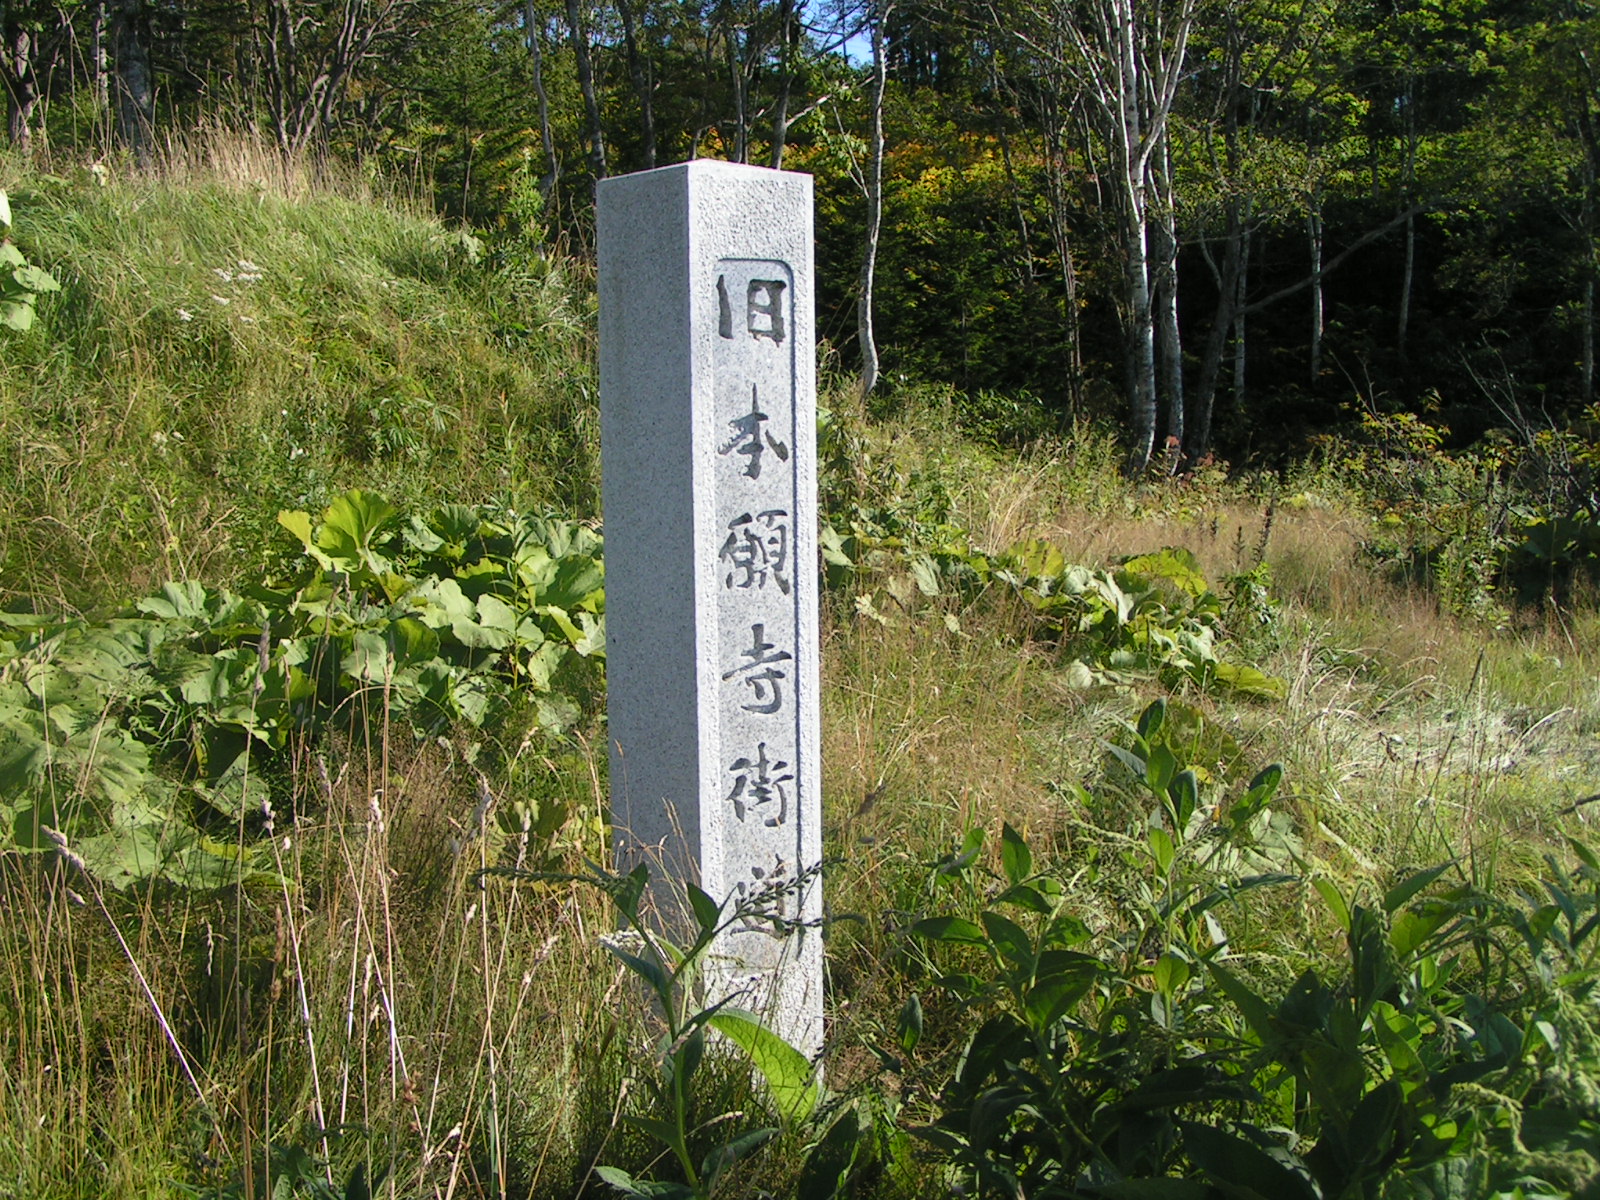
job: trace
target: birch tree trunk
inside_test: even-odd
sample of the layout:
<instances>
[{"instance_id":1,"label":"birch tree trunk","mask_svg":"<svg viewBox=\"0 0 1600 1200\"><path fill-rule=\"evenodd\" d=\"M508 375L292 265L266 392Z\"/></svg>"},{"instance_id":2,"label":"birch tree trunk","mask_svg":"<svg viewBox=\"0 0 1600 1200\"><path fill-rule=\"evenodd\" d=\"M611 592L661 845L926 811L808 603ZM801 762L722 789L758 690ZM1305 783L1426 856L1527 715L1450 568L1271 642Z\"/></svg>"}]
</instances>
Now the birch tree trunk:
<instances>
[{"instance_id":1,"label":"birch tree trunk","mask_svg":"<svg viewBox=\"0 0 1600 1200\"><path fill-rule=\"evenodd\" d=\"M1141 115L1142 85L1133 0L1112 0L1106 11L1114 41L1117 127L1113 147L1121 190L1121 214L1125 247L1127 378L1130 408L1131 438L1127 469L1131 475L1147 469L1153 453L1157 410L1153 307L1148 256L1148 203L1145 137Z\"/></svg>"},{"instance_id":2,"label":"birch tree trunk","mask_svg":"<svg viewBox=\"0 0 1600 1200\"><path fill-rule=\"evenodd\" d=\"M1323 226L1321 210L1321 187L1313 189L1307 216L1307 228L1311 265L1311 280L1310 284L1311 314L1309 366L1310 384L1313 391L1318 387L1321 374L1322 342L1325 325L1323 282Z\"/></svg>"},{"instance_id":3,"label":"birch tree trunk","mask_svg":"<svg viewBox=\"0 0 1600 1200\"><path fill-rule=\"evenodd\" d=\"M1061 35L1071 52L1063 66L1080 80L1109 150L1123 258L1124 374L1128 397L1130 445L1125 470L1134 475L1148 468L1154 448L1158 395L1153 272L1172 259L1163 242L1176 242L1176 225L1163 226L1155 268L1150 261L1151 185L1181 73L1198 0L1097 0L1084 8L1054 3L1046 9L1051 36ZM1171 340L1171 361L1181 367L1174 289L1170 314L1163 310L1164 340ZM1036 51L1049 52L1043 35L1031 43ZM1174 391L1181 407L1181 382ZM1174 424L1183 425L1180 406Z\"/></svg>"},{"instance_id":4,"label":"birch tree trunk","mask_svg":"<svg viewBox=\"0 0 1600 1200\"><path fill-rule=\"evenodd\" d=\"M109 68L107 41L108 18L105 0L95 0L91 21L91 69L94 95L100 119L105 120L110 109Z\"/></svg>"},{"instance_id":5,"label":"birch tree trunk","mask_svg":"<svg viewBox=\"0 0 1600 1200\"><path fill-rule=\"evenodd\" d=\"M1397 321L1397 354L1402 367L1407 363L1410 313L1414 283L1416 236L1416 219L1411 207L1414 190L1417 144L1414 88L1408 76L1404 94L1405 114L1405 150L1402 179L1402 202L1407 208L1404 226L1404 263Z\"/></svg>"},{"instance_id":6,"label":"birch tree trunk","mask_svg":"<svg viewBox=\"0 0 1600 1200\"><path fill-rule=\"evenodd\" d=\"M858 338L862 355L861 396L866 397L875 388L879 375L879 359L873 324L874 289L876 262L880 238L882 214L882 185L885 148L884 107L887 78L887 66L884 43L884 27L892 10L889 0L873 0L870 37L873 66L873 94L868 165L865 180L867 208L866 231L860 277L860 293L858 305Z\"/></svg>"},{"instance_id":7,"label":"birch tree trunk","mask_svg":"<svg viewBox=\"0 0 1600 1200\"><path fill-rule=\"evenodd\" d=\"M533 0L526 0L524 18L540 127L541 146L544 160L544 170L539 183L540 191L546 202L550 200L559 178L559 166L550 119L549 101L543 73L543 21Z\"/></svg>"},{"instance_id":8,"label":"birch tree trunk","mask_svg":"<svg viewBox=\"0 0 1600 1200\"><path fill-rule=\"evenodd\" d=\"M1178 320L1178 235L1169 138L1164 127L1151 160L1151 180L1155 191L1156 211L1154 223L1156 254L1153 275L1154 332L1157 361L1157 388L1162 420L1161 430L1168 459L1164 464L1169 470L1176 469L1185 441L1185 420L1181 338Z\"/></svg>"},{"instance_id":9,"label":"birch tree trunk","mask_svg":"<svg viewBox=\"0 0 1600 1200\"><path fill-rule=\"evenodd\" d=\"M19 20L5 29L5 71L0 73L0 81L6 85L7 99L8 136L10 145L26 157L31 148L32 122L39 95L34 57L35 39L26 26Z\"/></svg>"}]
</instances>

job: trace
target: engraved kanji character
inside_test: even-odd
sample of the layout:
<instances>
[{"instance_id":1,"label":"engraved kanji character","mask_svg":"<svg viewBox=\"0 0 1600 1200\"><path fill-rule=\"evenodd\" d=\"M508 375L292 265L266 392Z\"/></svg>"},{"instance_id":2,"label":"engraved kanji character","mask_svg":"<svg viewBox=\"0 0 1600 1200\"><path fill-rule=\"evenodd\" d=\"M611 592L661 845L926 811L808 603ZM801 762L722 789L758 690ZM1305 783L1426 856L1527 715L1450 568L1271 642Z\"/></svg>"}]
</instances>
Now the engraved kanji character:
<instances>
[{"instance_id":1,"label":"engraved kanji character","mask_svg":"<svg viewBox=\"0 0 1600 1200\"><path fill-rule=\"evenodd\" d=\"M763 933L775 938L784 937L784 924L792 919L785 910L793 908L795 902L794 881L790 878L788 865L775 854L772 867L766 868L755 866L750 869L750 879L735 884L735 912L739 915L734 926L741 931Z\"/></svg>"},{"instance_id":2,"label":"engraved kanji character","mask_svg":"<svg viewBox=\"0 0 1600 1200\"><path fill-rule=\"evenodd\" d=\"M762 590L770 579L786 596L791 589L787 573L787 562L789 533L786 510L774 509L755 514L743 513L728 524L730 532L719 553L719 559L728 563L730 568L724 579L725 587Z\"/></svg>"},{"instance_id":3,"label":"engraved kanji character","mask_svg":"<svg viewBox=\"0 0 1600 1200\"><path fill-rule=\"evenodd\" d=\"M746 321L747 330L754 338L768 338L776 344L781 344L785 336L785 323L783 313L783 294L787 286L786 281L752 279L747 287Z\"/></svg>"},{"instance_id":4,"label":"engraved kanji character","mask_svg":"<svg viewBox=\"0 0 1600 1200\"><path fill-rule=\"evenodd\" d=\"M741 656L749 660L724 672L721 677L725 682L741 675L744 683L752 689L754 702L740 706L746 711L763 714L775 713L781 706L781 693L778 683L786 678L786 673L771 664L789 661L793 656L785 651L777 650L775 644L764 641L764 623L756 623L751 625L753 646L741 652Z\"/></svg>"},{"instance_id":5,"label":"engraved kanji character","mask_svg":"<svg viewBox=\"0 0 1600 1200\"><path fill-rule=\"evenodd\" d=\"M760 478L762 455L769 448L780 461L788 461L789 447L774 438L764 427L769 418L759 407L756 385L752 385L752 404L750 413L727 422L734 429L734 436L718 450L719 455L725 456L735 451L749 459L742 473L752 479Z\"/></svg>"},{"instance_id":6,"label":"engraved kanji character","mask_svg":"<svg viewBox=\"0 0 1600 1200\"><path fill-rule=\"evenodd\" d=\"M736 817L743 823L749 809L762 809L776 803L776 815L764 815L763 822L766 827L778 827L786 822L788 798L784 784L794 781L794 774L788 770L789 764L781 760L769 760L766 743L760 742L755 760L742 755L729 768L736 776L736 781L727 799L733 803Z\"/></svg>"},{"instance_id":7,"label":"engraved kanji character","mask_svg":"<svg viewBox=\"0 0 1600 1200\"><path fill-rule=\"evenodd\" d=\"M767 338L780 345L786 335L783 305L783 294L787 287L786 281L753 279L747 284L745 323L747 332L754 338ZM719 275L717 281L718 315L718 330L720 338L734 339L732 306L728 292L726 276Z\"/></svg>"}]
</instances>

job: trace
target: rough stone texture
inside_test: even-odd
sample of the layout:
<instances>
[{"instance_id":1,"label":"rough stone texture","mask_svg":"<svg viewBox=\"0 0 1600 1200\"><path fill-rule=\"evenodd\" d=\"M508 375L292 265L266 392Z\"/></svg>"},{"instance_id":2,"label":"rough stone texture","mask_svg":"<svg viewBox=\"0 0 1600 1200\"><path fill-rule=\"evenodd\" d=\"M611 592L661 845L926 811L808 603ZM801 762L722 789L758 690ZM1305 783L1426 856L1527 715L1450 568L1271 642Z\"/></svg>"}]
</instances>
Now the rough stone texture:
<instances>
[{"instance_id":1,"label":"rough stone texture","mask_svg":"<svg viewBox=\"0 0 1600 1200\"><path fill-rule=\"evenodd\" d=\"M776 925L820 919L820 803L812 201L810 176L704 160L601 182L598 194L602 456L607 568L607 637L612 808L620 866L648 860L654 876L688 879L749 916L718 945L713 990L767 1015L781 1034L812 1056L820 1051L822 1031L821 930Z\"/></svg>"}]
</instances>

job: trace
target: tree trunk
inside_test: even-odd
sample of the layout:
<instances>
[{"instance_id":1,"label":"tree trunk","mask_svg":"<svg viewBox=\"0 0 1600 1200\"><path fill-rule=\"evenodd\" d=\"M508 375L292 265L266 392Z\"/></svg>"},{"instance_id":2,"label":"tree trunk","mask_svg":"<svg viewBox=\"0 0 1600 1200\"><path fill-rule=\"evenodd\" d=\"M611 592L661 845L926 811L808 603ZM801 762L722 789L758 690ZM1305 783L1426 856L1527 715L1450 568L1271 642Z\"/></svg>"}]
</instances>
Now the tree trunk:
<instances>
[{"instance_id":1,"label":"tree trunk","mask_svg":"<svg viewBox=\"0 0 1600 1200\"><path fill-rule=\"evenodd\" d=\"M1415 215L1408 215L1405 220L1403 271L1401 289L1398 306L1397 329L1397 354L1402 367L1407 363L1410 314L1414 278L1415 256Z\"/></svg>"},{"instance_id":2,"label":"tree trunk","mask_svg":"<svg viewBox=\"0 0 1600 1200\"><path fill-rule=\"evenodd\" d=\"M1397 354L1403 368L1407 362L1409 327L1415 264L1415 215L1410 209L1414 186L1417 136L1413 88L1408 78L1405 93L1405 154L1402 181L1402 202L1407 206L1408 214L1405 219L1404 260L1402 283L1398 306L1397 329Z\"/></svg>"},{"instance_id":3,"label":"tree trunk","mask_svg":"<svg viewBox=\"0 0 1600 1200\"><path fill-rule=\"evenodd\" d=\"M626 57L631 82L639 105L642 147L641 154L644 170L654 169L656 162L656 134L653 107L653 89L648 65L639 51L635 29L635 18L632 0L617 0L617 6L622 22Z\"/></svg>"},{"instance_id":4,"label":"tree trunk","mask_svg":"<svg viewBox=\"0 0 1600 1200\"><path fill-rule=\"evenodd\" d=\"M769 161L772 169L782 170L789 125L789 113L794 77L794 56L799 33L794 0L779 0L779 83L773 111L771 152Z\"/></svg>"},{"instance_id":5,"label":"tree trunk","mask_svg":"<svg viewBox=\"0 0 1600 1200\"><path fill-rule=\"evenodd\" d=\"M137 163L142 167L149 165L153 130L153 82L149 54L149 36L147 16L144 0L113 0L111 12L111 38L117 85L119 137L133 152Z\"/></svg>"},{"instance_id":6,"label":"tree trunk","mask_svg":"<svg viewBox=\"0 0 1600 1200\"><path fill-rule=\"evenodd\" d=\"M748 105L749 96L744 57L746 48L741 39L741 25L732 0L723 0L721 7L721 22L724 28L723 47L729 89L734 108L733 142L731 160L738 163L748 163L749 122Z\"/></svg>"},{"instance_id":7,"label":"tree trunk","mask_svg":"<svg viewBox=\"0 0 1600 1200\"><path fill-rule=\"evenodd\" d=\"M1244 291L1241 280L1251 206L1234 184L1243 173L1239 115L1246 105L1243 81L1243 40L1241 27L1231 11L1228 15L1222 101L1225 195L1224 255L1219 269L1209 251L1205 258L1212 270L1218 293L1216 310L1204 347L1198 378L1189 403L1189 420L1184 449L1185 462L1193 464L1210 454L1216 392L1230 335L1238 325L1242 332Z\"/></svg>"},{"instance_id":8,"label":"tree trunk","mask_svg":"<svg viewBox=\"0 0 1600 1200\"><path fill-rule=\"evenodd\" d=\"M867 207L866 234L860 276L860 294L858 306L858 336L862 355L861 396L868 396L876 385L879 374L879 360L873 325L874 285L882 216L882 186L885 149L884 110L887 76L883 29L892 7L884 0L875 0L871 21L871 43L874 81L870 138L870 158L865 184Z\"/></svg>"},{"instance_id":9,"label":"tree trunk","mask_svg":"<svg viewBox=\"0 0 1600 1200\"><path fill-rule=\"evenodd\" d=\"M93 8L92 23L92 74L93 88L98 120L107 120L110 107L110 97L107 42L108 17L105 0L96 0ZM109 132L106 139L109 144Z\"/></svg>"},{"instance_id":10,"label":"tree trunk","mask_svg":"<svg viewBox=\"0 0 1600 1200\"><path fill-rule=\"evenodd\" d=\"M5 30L6 71L0 74L7 91L8 138L11 146L26 156L31 148L33 115L39 99L36 68L34 60L35 39L27 28L19 21Z\"/></svg>"},{"instance_id":11,"label":"tree trunk","mask_svg":"<svg viewBox=\"0 0 1600 1200\"><path fill-rule=\"evenodd\" d=\"M548 204L559 178L559 166L550 119L549 102L543 74L543 57L542 52L543 24L534 0L525 0L525 24L532 71L532 80L536 96L540 127L541 144L545 166L539 185L541 194Z\"/></svg>"},{"instance_id":12,"label":"tree trunk","mask_svg":"<svg viewBox=\"0 0 1600 1200\"><path fill-rule=\"evenodd\" d=\"M1131 476L1148 468L1153 451L1157 413L1156 376L1152 300L1149 282L1146 227L1143 218L1125 218L1125 287L1128 310L1125 319L1125 383L1130 405L1131 442L1126 469Z\"/></svg>"},{"instance_id":13,"label":"tree trunk","mask_svg":"<svg viewBox=\"0 0 1600 1200\"><path fill-rule=\"evenodd\" d=\"M1169 140L1163 127L1151 164L1157 211L1153 224L1156 253L1153 275L1153 315L1157 360L1157 384L1162 416L1167 470L1175 469L1184 445L1185 427L1181 338L1178 319L1178 238Z\"/></svg>"},{"instance_id":14,"label":"tree trunk","mask_svg":"<svg viewBox=\"0 0 1600 1200\"><path fill-rule=\"evenodd\" d=\"M1147 469L1153 453L1157 408L1154 321L1148 255L1148 201L1142 148L1144 140L1140 108L1142 86L1139 55L1137 51L1133 0L1113 0L1111 15L1114 25L1118 125L1115 148L1119 178L1125 261L1125 376L1130 408L1131 443L1126 468L1129 475Z\"/></svg>"},{"instance_id":15,"label":"tree trunk","mask_svg":"<svg viewBox=\"0 0 1600 1200\"><path fill-rule=\"evenodd\" d=\"M606 155L602 123L594 83L592 58L587 31L582 18L581 0L566 0L566 9L577 73L587 121L590 147L589 155L592 175L596 181L606 177Z\"/></svg>"},{"instance_id":16,"label":"tree trunk","mask_svg":"<svg viewBox=\"0 0 1600 1200\"><path fill-rule=\"evenodd\" d=\"M1589 263L1586 268L1582 291L1581 402L1586 409L1594 403L1595 349L1595 284L1593 263Z\"/></svg>"},{"instance_id":17,"label":"tree trunk","mask_svg":"<svg viewBox=\"0 0 1600 1200\"><path fill-rule=\"evenodd\" d=\"M1251 231L1247 220L1242 236L1234 328L1234 350L1231 386L1232 396L1232 410L1236 419L1242 419L1246 409L1247 327L1249 309L1246 303L1251 242Z\"/></svg>"},{"instance_id":18,"label":"tree trunk","mask_svg":"<svg viewBox=\"0 0 1600 1200\"><path fill-rule=\"evenodd\" d=\"M1586 409L1593 404L1595 395L1595 369L1596 347L1595 326L1596 310L1596 169L1593 152L1593 138L1589 137L1583 167L1583 193L1581 207L1581 220L1583 239L1582 311L1581 316L1581 402Z\"/></svg>"},{"instance_id":19,"label":"tree trunk","mask_svg":"<svg viewBox=\"0 0 1600 1200\"><path fill-rule=\"evenodd\" d=\"M1054 143L1048 158L1048 182L1050 209L1051 236L1061 268L1068 349L1067 379L1069 420L1075 421L1079 415L1082 366L1077 273L1069 231L1070 225L1067 213L1065 179L1067 169L1062 144L1065 138L1065 130L1060 130L1052 136Z\"/></svg>"},{"instance_id":20,"label":"tree trunk","mask_svg":"<svg viewBox=\"0 0 1600 1200\"><path fill-rule=\"evenodd\" d=\"M1323 282L1323 225L1321 215L1321 194L1319 188L1312 193L1307 218L1307 227L1311 266L1311 281L1310 285L1311 311L1309 366L1310 385L1314 393L1319 385L1321 373L1322 342L1325 325Z\"/></svg>"},{"instance_id":21,"label":"tree trunk","mask_svg":"<svg viewBox=\"0 0 1600 1200\"><path fill-rule=\"evenodd\" d=\"M1215 396L1230 333L1238 326L1242 326L1240 277L1242 272L1246 226L1241 200L1233 196L1228 202L1223 261L1215 276L1218 290L1217 309L1205 343L1195 388L1190 395L1188 426L1184 451L1186 461L1197 461L1210 451Z\"/></svg>"},{"instance_id":22,"label":"tree trunk","mask_svg":"<svg viewBox=\"0 0 1600 1200\"><path fill-rule=\"evenodd\" d=\"M1009 192L1020 238L1021 256L1023 272L1030 287L1035 284L1035 277L1032 248L1033 242L1031 230L1023 200L1022 190L1016 173L1010 148L1010 140L1002 123L997 131L997 138L1000 148Z\"/></svg>"}]
</instances>

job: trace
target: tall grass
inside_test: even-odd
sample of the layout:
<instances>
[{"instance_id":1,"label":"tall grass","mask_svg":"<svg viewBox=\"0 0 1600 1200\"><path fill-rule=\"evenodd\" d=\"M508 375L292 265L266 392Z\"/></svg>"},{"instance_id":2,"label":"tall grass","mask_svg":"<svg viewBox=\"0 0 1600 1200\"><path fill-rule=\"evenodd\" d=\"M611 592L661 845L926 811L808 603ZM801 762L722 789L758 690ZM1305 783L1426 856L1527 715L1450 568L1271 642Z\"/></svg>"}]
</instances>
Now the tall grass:
<instances>
[{"instance_id":1,"label":"tall grass","mask_svg":"<svg viewBox=\"0 0 1600 1200\"><path fill-rule=\"evenodd\" d=\"M595 939L610 922L597 894L568 887L538 891L480 887L476 872L498 861L511 838L496 819L500 797L449 787L438 745L379 741L314 764L249 837L271 837L275 867L216 895L199 895L153 885L118 894L73 871L70 847L53 867L7 859L0 949L0 995L10 1018L0 1032L0 1068L12 1131L0 1139L0 1194L45 1198L177 1194L180 1181L238 1195L272 1195L272 1176L299 1172L302 1152L341 1190L359 1167L368 1181L388 1173L392 1195L570 1195L579 1187L611 1124L627 1054L598 1052L631 1044L641 1024L613 1000L621 986Z\"/></svg>"}]
</instances>

